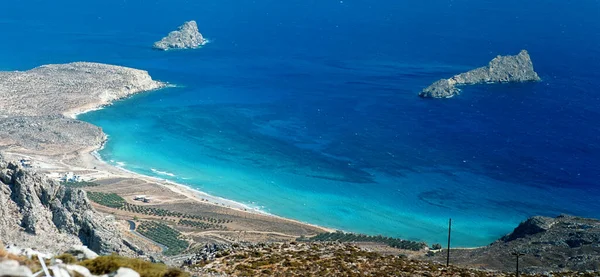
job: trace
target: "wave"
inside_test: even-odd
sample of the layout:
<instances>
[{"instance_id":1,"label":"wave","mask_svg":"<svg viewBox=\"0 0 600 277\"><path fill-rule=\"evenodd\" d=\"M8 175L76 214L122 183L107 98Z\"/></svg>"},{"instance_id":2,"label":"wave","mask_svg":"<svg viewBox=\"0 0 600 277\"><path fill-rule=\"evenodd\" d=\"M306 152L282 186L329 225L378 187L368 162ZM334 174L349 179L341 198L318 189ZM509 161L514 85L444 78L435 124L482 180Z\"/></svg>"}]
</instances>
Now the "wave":
<instances>
[{"instance_id":1,"label":"wave","mask_svg":"<svg viewBox=\"0 0 600 277\"><path fill-rule=\"evenodd\" d=\"M160 171L153 168L151 168L151 171L155 173L160 175L164 175L172 177L176 177L176 175L172 173L164 171Z\"/></svg>"}]
</instances>

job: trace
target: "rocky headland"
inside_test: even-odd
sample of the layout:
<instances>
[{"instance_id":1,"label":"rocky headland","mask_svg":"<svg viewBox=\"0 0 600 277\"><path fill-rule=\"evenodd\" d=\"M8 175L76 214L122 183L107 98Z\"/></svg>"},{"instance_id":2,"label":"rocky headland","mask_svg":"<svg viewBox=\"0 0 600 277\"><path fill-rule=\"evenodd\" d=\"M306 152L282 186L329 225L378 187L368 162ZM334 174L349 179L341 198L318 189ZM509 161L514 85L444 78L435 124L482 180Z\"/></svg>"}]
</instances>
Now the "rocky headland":
<instances>
[{"instance_id":1,"label":"rocky headland","mask_svg":"<svg viewBox=\"0 0 600 277\"><path fill-rule=\"evenodd\" d=\"M191 21L187 21L176 30L171 32L165 37L158 41L154 43L153 47L160 50L181 49L192 49L197 48L203 45L207 42L199 31L196 21Z\"/></svg>"},{"instance_id":2,"label":"rocky headland","mask_svg":"<svg viewBox=\"0 0 600 277\"><path fill-rule=\"evenodd\" d=\"M460 93L460 86L490 83L532 82L536 82L542 80L534 70L532 61L529 54L526 50L522 50L519 54L512 56L498 56L491 61L487 66L482 67L463 73L454 76L448 79L442 79L437 81L420 92L419 96L426 98L450 98Z\"/></svg>"},{"instance_id":3,"label":"rocky headland","mask_svg":"<svg viewBox=\"0 0 600 277\"><path fill-rule=\"evenodd\" d=\"M514 271L516 264L516 259L513 253L517 252L521 254L520 261L520 268L522 272L535 273L596 270L600 269L600 220L577 217L566 215L561 215L555 218L536 216L528 219L520 224L510 233L487 246L474 249L451 249L451 262L462 266L479 267L504 271ZM442 251L435 255L433 260L441 262L445 261L446 252Z\"/></svg>"},{"instance_id":4,"label":"rocky headland","mask_svg":"<svg viewBox=\"0 0 600 277\"><path fill-rule=\"evenodd\" d=\"M109 104L116 100L141 92L161 88L165 84L153 80L146 71L111 65L83 62L76 62L67 64L44 65L27 71L0 72L0 149L16 149L39 153L44 150L46 154L60 154L98 146L106 139L99 127L74 119L77 114Z\"/></svg>"}]
</instances>

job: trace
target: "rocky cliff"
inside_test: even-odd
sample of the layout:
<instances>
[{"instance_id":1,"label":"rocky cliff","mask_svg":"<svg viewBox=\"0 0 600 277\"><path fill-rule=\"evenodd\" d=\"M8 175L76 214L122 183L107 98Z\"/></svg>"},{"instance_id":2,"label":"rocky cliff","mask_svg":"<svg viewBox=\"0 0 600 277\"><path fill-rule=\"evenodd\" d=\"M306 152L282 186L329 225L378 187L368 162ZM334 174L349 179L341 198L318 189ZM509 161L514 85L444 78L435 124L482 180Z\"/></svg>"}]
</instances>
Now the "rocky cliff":
<instances>
[{"instance_id":1,"label":"rocky cliff","mask_svg":"<svg viewBox=\"0 0 600 277\"><path fill-rule=\"evenodd\" d=\"M456 75L448 79L442 79L437 81L419 93L420 97L441 98L450 98L460 93L460 86L478 84L491 83L526 82L542 80L534 70L530 56L526 50L522 50L519 54L512 56L498 56L491 61L487 66L478 68L467 72Z\"/></svg>"},{"instance_id":2,"label":"rocky cliff","mask_svg":"<svg viewBox=\"0 0 600 277\"><path fill-rule=\"evenodd\" d=\"M162 50L177 49L188 49L197 48L203 45L207 42L199 31L196 21L187 21L176 30L171 32L165 37L159 41L154 43L154 48Z\"/></svg>"},{"instance_id":3,"label":"rocky cliff","mask_svg":"<svg viewBox=\"0 0 600 277\"><path fill-rule=\"evenodd\" d=\"M24 170L17 163L7 162L0 155L0 240L7 245L15 244L21 247L28 247L51 253L60 253L77 245L85 245L94 251L103 254L117 253L126 254L132 253L125 245L115 225L114 219L109 216L104 216L93 209L84 191L65 187L41 175Z\"/></svg>"}]
</instances>

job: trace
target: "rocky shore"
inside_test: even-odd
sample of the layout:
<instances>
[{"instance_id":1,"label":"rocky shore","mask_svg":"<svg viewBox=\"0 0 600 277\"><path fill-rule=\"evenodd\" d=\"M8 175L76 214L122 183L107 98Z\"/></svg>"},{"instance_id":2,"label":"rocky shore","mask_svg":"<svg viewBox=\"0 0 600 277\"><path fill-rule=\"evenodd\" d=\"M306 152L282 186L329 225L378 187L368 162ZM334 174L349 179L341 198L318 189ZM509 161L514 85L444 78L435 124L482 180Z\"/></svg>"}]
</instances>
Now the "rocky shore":
<instances>
[{"instance_id":1,"label":"rocky shore","mask_svg":"<svg viewBox=\"0 0 600 277\"><path fill-rule=\"evenodd\" d=\"M527 82L536 82L542 80L534 70L532 62L529 54L526 50L522 50L519 54L512 56L498 56L491 61L487 66L482 67L463 73L454 76L448 79L442 79L437 81L420 92L419 96L426 98L450 98L460 93L460 86L468 85L496 83Z\"/></svg>"},{"instance_id":2,"label":"rocky shore","mask_svg":"<svg viewBox=\"0 0 600 277\"><path fill-rule=\"evenodd\" d=\"M176 30L171 32L165 37L160 40L154 43L153 47L160 50L181 49L190 49L197 48L203 45L207 42L199 31L196 21L191 21L187 21Z\"/></svg>"}]
</instances>

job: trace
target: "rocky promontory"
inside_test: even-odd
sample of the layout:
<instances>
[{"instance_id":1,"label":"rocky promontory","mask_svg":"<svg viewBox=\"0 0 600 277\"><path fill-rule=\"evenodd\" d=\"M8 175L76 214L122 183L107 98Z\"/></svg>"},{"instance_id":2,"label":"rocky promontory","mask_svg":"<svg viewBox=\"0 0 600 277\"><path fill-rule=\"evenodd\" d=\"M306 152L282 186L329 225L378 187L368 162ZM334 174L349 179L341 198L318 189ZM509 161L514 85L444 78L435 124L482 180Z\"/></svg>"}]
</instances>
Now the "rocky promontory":
<instances>
[{"instance_id":1,"label":"rocky promontory","mask_svg":"<svg viewBox=\"0 0 600 277\"><path fill-rule=\"evenodd\" d=\"M512 56L498 56L491 61L487 66L482 67L463 73L454 76L448 79L442 79L437 81L419 93L419 96L431 98L450 98L460 93L460 86L488 83L530 82L540 81L541 79L534 70L530 56L526 50L522 50L519 54Z\"/></svg>"},{"instance_id":2,"label":"rocky promontory","mask_svg":"<svg viewBox=\"0 0 600 277\"><path fill-rule=\"evenodd\" d=\"M84 191L74 188L68 188L39 174L23 169L19 164L5 161L0 155L0 241L7 245L15 244L21 247L33 248L39 251L54 253L60 253L82 244L87 246L92 250L101 254L119 253L124 254L133 253L124 243L112 217L103 215L94 210Z\"/></svg>"},{"instance_id":3,"label":"rocky promontory","mask_svg":"<svg viewBox=\"0 0 600 277\"><path fill-rule=\"evenodd\" d=\"M176 30L171 32L165 37L159 41L155 42L153 48L163 50L176 49L190 49L197 48L203 45L207 42L199 31L196 21L187 21Z\"/></svg>"},{"instance_id":4,"label":"rocky promontory","mask_svg":"<svg viewBox=\"0 0 600 277\"><path fill-rule=\"evenodd\" d=\"M26 71L10 71L0 72L0 149L16 149L51 154L61 154L100 145L106 139L99 127L73 119L79 113L109 104L116 100L141 92L161 88L165 84L153 80L146 71L119 66L85 62L45 65Z\"/></svg>"},{"instance_id":5,"label":"rocky promontory","mask_svg":"<svg viewBox=\"0 0 600 277\"><path fill-rule=\"evenodd\" d=\"M566 215L561 215L555 218L539 216L531 217L520 224L511 232L488 246L474 249L451 249L451 263L466 266L475 266L503 271L511 271L515 269L516 257L512 254L516 252L520 253L520 268L522 272L536 273L551 272L598 270L600 265L600 220L584 218ZM446 253L444 251L434 256L434 260L445 261Z\"/></svg>"}]
</instances>

